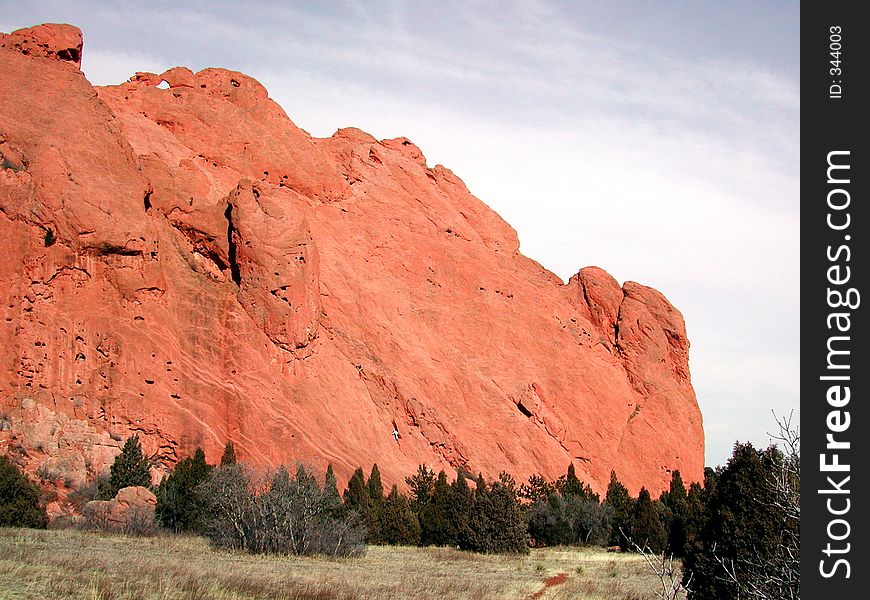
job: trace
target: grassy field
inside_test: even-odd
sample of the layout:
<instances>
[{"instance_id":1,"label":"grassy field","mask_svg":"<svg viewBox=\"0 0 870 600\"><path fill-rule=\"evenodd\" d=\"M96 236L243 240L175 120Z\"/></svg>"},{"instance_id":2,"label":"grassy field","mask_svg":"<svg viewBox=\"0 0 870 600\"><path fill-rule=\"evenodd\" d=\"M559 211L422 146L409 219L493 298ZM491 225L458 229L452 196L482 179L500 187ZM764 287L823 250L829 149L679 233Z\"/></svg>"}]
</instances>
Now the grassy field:
<instances>
[{"instance_id":1,"label":"grassy field","mask_svg":"<svg viewBox=\"0 0 870 600\"><path fill-rule=\"evenodd\" d=\"M201 599L236 600L253 598L319 600L423 598L428 599L513 599L642 600L655 598L659 581L638 555L606 553L602 550L567 548L537 549L527 556L476 555L444 548L370 547L363 558L340 559L262 556L211 550L202 538L177 536L142 538L74 531L46 531L0 528L0 599L38 599L71 598L94 599Z\"/></svg>"}]
</instances>

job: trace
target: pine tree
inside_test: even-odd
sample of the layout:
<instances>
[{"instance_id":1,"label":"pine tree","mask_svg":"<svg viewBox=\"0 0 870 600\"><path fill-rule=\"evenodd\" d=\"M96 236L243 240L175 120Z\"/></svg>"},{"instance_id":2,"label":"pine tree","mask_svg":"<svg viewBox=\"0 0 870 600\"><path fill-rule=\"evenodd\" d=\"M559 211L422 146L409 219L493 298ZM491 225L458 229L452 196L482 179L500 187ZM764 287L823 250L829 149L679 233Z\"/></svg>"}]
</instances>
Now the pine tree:
<instances>
[{"instance_id":1,"label":"pine tree","mask_svg":"<svg viewBox=\"0 0 870 600\"><path fill-rule=\"evenodd\" d=\"M120 489L131 486L151 487L151 480L149 463L142 453L138 435L132 435L125 443L120 453L115 459L110 468L110 480L111 492L114 496Z\"/></svg>"},{"instance_id":2,"label":"pine tree","mask_svg":"<svg viewBox=\"0 0 870 600\"><path fill-rule=\"evenodd\" d=\"M528 482L521 485L518 493L520 497L526 499L532 504L545 501L553 494L556 493L556 487L539 474L535 474L528 477Z\"/></svg>"},{"instance_id":3,"label":"pine tree","mask_svg":"<svg viewBox=\"0 0 870 600\"><path fill-rule=\"evenodd\" d=\"M409 486L411 497L411 504L413 509L419 514L432 500L436 478L435 473L425 465L422 464L418 466L417 474L405 478L405 482Z\"/></svg>"},{"instance_id":4,"label":"pine tree","mask_svg":"<svg viewBox=\"0 0 870 600\"><path fill-rule=\"evenodd\" d=\"M324 480L323 496L325 501L328 505L332 514L338 514L342 506L342 501L337 488L337 480L332 467L331 462L327 467Z\"/></svg>"},{"instance_id":5,"label":"pine tree","mask_svg":"<svg viewBox=\"0 0 870 600\"><path fill-rule=\"evenodd\" d=\"M48 519L44 507L40 506L39 488L32 482L5 456L0 456L0 526L43 528L47 527Z\"/></svg>"},{"instance_id":6,"label":"pine tree","mask_svg":"<svg viewBox=\"0 0 870 600\"><path fill-rule=\"evenodd\" d=\"M573 462L568 465L567 473L561 490L562 497L566 497L574 495L579 496L583 496L584 492L583 485L576 476L575 469Z\"/></svg>"},{"instance_id":7,"label":"pine tree","mask_svg":"<svg viewBox=\"0 0 870 600\"><path fill-rule=\"evenodd\" d=\"M452 484L447 512L450 529L451 544L455 544L461 549L467 550L472 548L473 533L471 525L474 495L467 482L464 474L460 471Z\"/></svg>"},{"instance_id":8,"label":"pine tree","mask_svg":"<svg viewBox=\"0 0 870 600\"><path fill-rule=\"evenodd\" d=\"M377 463L374 463L368 481L368 486L369 496L375 506L380 506L384 499L383 484Z\"/></svg>"},{"instance_id":9,"label":"pine tree","mask_svg":"<svg viewBox=\"0 0 870 600\"><path fill-rule=\"evenodd\" d=\"M236 464L237 460L233 442L231 441L227 441L219 464L222 466Z\"/></svg>"},{"instance_id":10,"label":"pine tree","mask_svg":"<svg viewBox=\"0 0 870 600\"><path fill-rule=\"evenodd\" d=\"M612 522L609 545L625 545L625 540L621 531L627 531L631 514L634 504L629 494L627 489L618 479L616 473L612 469L610 480L606 494L605 502L610 508L612 512Z\"/></svg>"},{"instance_id":11,"label":"pine tree","mask_svg":"<svg viewBox=\"0 0 870 600\"><path fill-rule=\"evenodd\" d=\"M380 529L377 508L372 501L362 468L357 468L350 480L344 494L344 503L347 508L356 512L360 515L368 533L368 542L372 544L381 544Z\"/></svg>"},{"instance_id":12,"label":"pine tree","mask_svg":"<svg viewBox=\"0 0 870 600\"><path fill-rule=\"evenodd\" d=\"M686 524L688 515L687 492L679 471L675 470L672 474L669 490L661 494L660 503L668 509L670 518L667 524L668 540L668 550L676 556L683 557L685 553L686 533Z\"/></svg>"},{"instance_id":13,"label":"pine tree","mask_svg":"<svg viewBox=\"0 0 870 600\"><path fill-rule=\"evenodd\" d=\"M648 548L657 554L664 551L667 541L667 535L660 519L659 514L649 492L643 487L634 505L626 533L632 543L644 548Z\"/></svg>"},{"instance_id":14,"label":"pine tree","mask_svg":"<svg viewBox=\"0 0 870 600\"><path fill-rule=\"evenodd\" d=\"M206 462L205 455L201 448L197 448L193 456L179 461L171 474L162 480L156 491L157 501L155 516L163 526L176 532L185 531L200 531L206 504L197 491L198 486L208 479L213 467Z\"/></svg>"},{"instance_id":15,"label":"pine tree","mask_svg":"<svg viewBox=\"0 0 870 600\"><path fill-rule=\"evenodd\" d=\"M397 486L393 485L389 494L383 503L380 513L380 526L382 543L394 545L416 545L420 543L421 528L417 517L411 509L408 499L399 493Z\"/></svg>"},{"instance_id":16,"label":"pine tree","mask_svg":"<svg viewBox=\"0 0 870 600\"><path fill-rule=\"evenodd\" d=\"M735 578L742 584L765 591L768 597L794 597L795 589L799 584L799 574L796 580L782 581L782 576L799 561L799 545L796 556L782 556L791 549L788 542L799 538L798 524L787 519L771 483L779 473L783 456L775 446L761 452L749 444L737 443L728 464L720 471L705 472L705 497L704 515L700 536L694 544L688 543L684 567L685 577L692 576L691 600L717 600L738 597L737 586L731 577L723 571L723 564L729 565ZM781 586L794 586L784 591Z\"/></svg>"},{"instance_id":17,"label":"pine tree","mask_svg":"<svg viewBox=\"0 0 870 600\"><path fill-rule=\"evenodd\" d=\"M456 542L452 531L449 513L451 500L451 488L446 474L442 469L439 473L435 482L430 503L424 508L420 515L421 527L421 541L422 545L455 546Z\"/></svg>"},{"instance_id":18,"label":"pine tree","mask_svg":"<svg viewBox=\"0 0 870 600\"><path fill-rule=\"evenodd\" d=\"M481 551L500 553L528 553L528 529L523 517L521 508L512 479L506 478L503 473L499 481L487 486L483 484L483 494L478 495L476 490L475 498L481 498L481 509L485 515L483 520L485 527Z\"/></svg>"}]
</instances>

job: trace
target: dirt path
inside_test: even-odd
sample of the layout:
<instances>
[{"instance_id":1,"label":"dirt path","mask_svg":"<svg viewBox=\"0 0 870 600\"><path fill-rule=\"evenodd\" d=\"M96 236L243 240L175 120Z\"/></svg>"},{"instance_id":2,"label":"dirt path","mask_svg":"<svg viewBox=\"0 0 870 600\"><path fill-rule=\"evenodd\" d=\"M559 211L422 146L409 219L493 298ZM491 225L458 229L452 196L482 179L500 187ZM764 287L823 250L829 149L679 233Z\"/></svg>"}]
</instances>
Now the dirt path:
<instances>
[{"instance_id":1,"label":"dirt path","mask_svg":"<svg viewBox=\"0 0 870 600\"><path fill-rule=\"evenodd\" d=\"M543 583L543 587L528 598L528 600L540 600L548 588L563 584L568 578L568 573L560 573L546 579Z\"/></svg>"}]
</instances>

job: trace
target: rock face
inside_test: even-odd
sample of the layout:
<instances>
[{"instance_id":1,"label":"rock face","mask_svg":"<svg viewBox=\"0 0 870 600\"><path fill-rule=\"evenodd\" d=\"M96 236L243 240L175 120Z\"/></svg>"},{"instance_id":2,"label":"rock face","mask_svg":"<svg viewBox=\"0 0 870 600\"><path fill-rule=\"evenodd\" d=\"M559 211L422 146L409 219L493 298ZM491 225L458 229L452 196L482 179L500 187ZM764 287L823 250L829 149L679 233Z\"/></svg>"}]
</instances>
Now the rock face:
<instances>
[{"instance_id":1,"label":"rock face","mask_svg":"<svg viewBox=\"0 0 870 600\"><path fill-rule=\"evenodd\" d=\"M75 481L106 468L126 437L136 432L158 471L200 446L213 461L231 439L242 459L265 465L304 460L322 468L331 461L340 478L377 461L386 483L398 482L423 462L437 469L467 468L493 478L503 469L522 479L535 471L556 478L572 461L579 476L603 492L612 468L635 494L641 486L661 491L675 468L690 482L703 477L703 430L688 370L688 345L682 317L658 291L630 282L621 286L600 268L584 268L566 284L518 251L517 234L446 167L429 168L419 148L405 138L379 141L358 129L340 129L329 139L315 139L294 125L258 82L240 73L218 69L139 73L122 85L93 88L79 70L81 34L69 26L44 25L0 37L0 370L0 450L21 452L34 472L45 463Z\"/></svg>"}]
</instances>

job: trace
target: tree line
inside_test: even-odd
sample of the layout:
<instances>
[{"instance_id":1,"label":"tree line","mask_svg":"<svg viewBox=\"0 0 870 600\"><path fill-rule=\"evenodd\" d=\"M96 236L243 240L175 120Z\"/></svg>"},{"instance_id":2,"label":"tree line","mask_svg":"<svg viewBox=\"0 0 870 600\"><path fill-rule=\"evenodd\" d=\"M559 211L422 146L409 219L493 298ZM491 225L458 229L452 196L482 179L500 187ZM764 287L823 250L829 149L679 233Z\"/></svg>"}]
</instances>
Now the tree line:
<instances>
[{"instance_id":1,"label":"tree line","mask_svg":"<svg viewBox=\"0 0 870 600\"><path fill-rule=\"evenodd\" d=\"M166 530L204 535L213 546L257 552L349 556L363 553L367 544L449 546L480 553L527 553L532 546L597 545L681 557L685 582L691 581L690 600L726 598L799 598L799 438L784 452L773 446L761 451L748 444L737 444L726 466L705 469L704 482L686 486L678 471L673 471L669 487L655 500L646 488L633 498L613 471L603 499L576 476L573 464L554 482L536 474L520 485L506 472L493 482L460 469L452 479L423 465L405 479L407 494L394 485L386 492L376 463L367 474L358 467L341 494L331 464L320 479L308 468L257 470L237 461L232 442L228 442L218 465L209 464L199 447L153 489L157 499L155 519ZM5 457L0 457L0 525L45 527L47 523L37 487ZM97 478L77 494L79 499L110 499L119 489L132 485L150 486L150 468L135 435L128 439L106 478Z\"/></svg>"}]
</instances>

